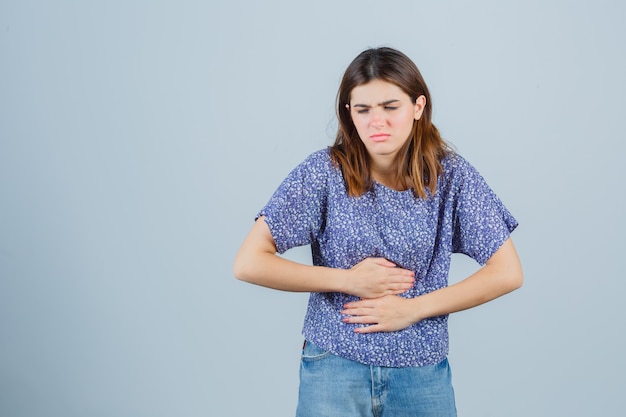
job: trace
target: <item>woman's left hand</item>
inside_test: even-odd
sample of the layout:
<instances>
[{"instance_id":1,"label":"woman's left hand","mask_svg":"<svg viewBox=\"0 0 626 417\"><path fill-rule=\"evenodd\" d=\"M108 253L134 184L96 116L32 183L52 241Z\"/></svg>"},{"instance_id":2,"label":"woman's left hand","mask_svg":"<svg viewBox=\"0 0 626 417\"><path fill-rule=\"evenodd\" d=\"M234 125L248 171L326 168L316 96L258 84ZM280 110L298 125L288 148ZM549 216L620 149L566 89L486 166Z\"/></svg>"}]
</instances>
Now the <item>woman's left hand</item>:
<instances>
[{"instance_id":1,"label":"woman's left hand","mask_svg":"<svg viewBox=\"0 0 626 417\"><path fill-rule=\"evenodd\" d=\"M367 326L355 328L356 333L390 332L404 329L418 321L414 305L415 299L407 299L394 295L388 295L374 299L364 299L346 304L341 312L346 316L342 321L346 323L361 324L366 324Z\"/></svg>"},{"instance_id":2,"label":"woman's left hand","mask_svg":"<svg viewBox=\"0 0 626 417\"><path fill-rule=\"evenodd\" d=\"M389 332L403 329L426 318L444 315L474 307L503 295L520 287L523 282L523 273L519 259L510 237L502 245L487 261L485 265L469 277L454 284L411 299L406 299L396 295L388 295L374 299L363 299L358 301L347 303L341 313L345 315L344 322L365 325L354 330L358 333Z\"/></svg>"}]
</instances>

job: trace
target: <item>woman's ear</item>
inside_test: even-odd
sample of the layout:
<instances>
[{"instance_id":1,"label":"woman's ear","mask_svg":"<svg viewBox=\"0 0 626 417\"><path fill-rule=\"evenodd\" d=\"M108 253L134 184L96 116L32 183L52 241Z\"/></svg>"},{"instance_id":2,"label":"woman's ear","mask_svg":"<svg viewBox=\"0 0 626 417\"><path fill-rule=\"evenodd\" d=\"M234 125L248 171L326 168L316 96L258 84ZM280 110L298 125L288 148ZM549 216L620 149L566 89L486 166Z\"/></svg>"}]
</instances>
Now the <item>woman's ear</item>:
<instances>
[{"instance_id":1,"label":"woman's ear","mask_svg":"<svg viewBox=\"0 0 626 417\"><path fill-rule=\"evenodd\" d=\"M423 95L421 95L416 99L415 104L415 111L414 118L415 120L419 120L425 108L426 102L426 97Z\"/></svg>"}]
</instances>

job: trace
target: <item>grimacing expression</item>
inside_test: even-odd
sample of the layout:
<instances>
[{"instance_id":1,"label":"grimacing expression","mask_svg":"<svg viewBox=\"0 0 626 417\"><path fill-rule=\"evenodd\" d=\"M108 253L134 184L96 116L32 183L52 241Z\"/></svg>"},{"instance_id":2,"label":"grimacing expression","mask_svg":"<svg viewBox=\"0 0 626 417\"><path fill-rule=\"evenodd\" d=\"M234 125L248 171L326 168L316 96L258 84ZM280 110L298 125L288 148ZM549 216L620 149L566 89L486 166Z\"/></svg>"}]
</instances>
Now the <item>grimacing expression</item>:
<instances>
[{"instance_id":1,"label":"grimacing expression","mask_svg":"<svg viewBox=\"0 0 626 417\"><path fill-rule=\"evenodd\" d=\"M377 79L355 87L350 94L350 102L348 106L352 120L359 136L371 158L393 158L408 140L412 130L414 122L420 118L425 106L425 96L420 96L414 103L411 97L395 84Z\"/></svg>"}]
</instances>

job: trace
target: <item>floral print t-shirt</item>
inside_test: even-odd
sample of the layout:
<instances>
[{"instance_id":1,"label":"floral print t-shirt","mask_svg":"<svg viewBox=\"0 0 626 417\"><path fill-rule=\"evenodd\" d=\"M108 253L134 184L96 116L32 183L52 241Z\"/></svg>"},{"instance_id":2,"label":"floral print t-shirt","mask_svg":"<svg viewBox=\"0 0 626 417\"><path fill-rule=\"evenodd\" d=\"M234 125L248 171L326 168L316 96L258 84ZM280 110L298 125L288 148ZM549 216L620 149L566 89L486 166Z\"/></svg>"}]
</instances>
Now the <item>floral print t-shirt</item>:
<instances>
[{"instance_id":1,"label":"floral print t-shirt","mask_svg":"<svg viewBox=\"0 0 626 417\"><path fill-rule=\"evenodd\" d=\"M476 170L458 154L451 152L442 160L443 172L439 178L436 192L425 199L416 197L412 190L398 191L375 182L371 189L358 197L348 196L341 169L331 160L329 148L313 153L287 176L258 216L264 216L280 254L296 246L311 245L313 265L349 269L367 257L384 257L400 267L414 271L416 282L402 297L413 298L447 286L452 253L464 253L483 265L507 239L518 223ZM343 323L341 311L345 303L359 299L344 293L311 293L303 328L304 337L321 348L343 357L370 365L395 367L434 365L447 357L449 341L446 316L428 318L400 331L359 334L354 332L355 324Z\"/></svg>"}]
</instances>

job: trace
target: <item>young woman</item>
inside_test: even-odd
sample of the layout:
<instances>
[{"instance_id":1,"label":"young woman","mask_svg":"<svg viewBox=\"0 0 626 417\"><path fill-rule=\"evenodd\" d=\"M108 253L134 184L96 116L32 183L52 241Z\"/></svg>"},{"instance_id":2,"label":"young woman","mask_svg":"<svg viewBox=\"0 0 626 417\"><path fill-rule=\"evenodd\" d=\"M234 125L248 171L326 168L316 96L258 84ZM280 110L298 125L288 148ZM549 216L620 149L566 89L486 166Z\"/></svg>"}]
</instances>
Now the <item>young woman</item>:
<instances>
[{"instance_id":1,"label":"young woman","mask_svg":"<svg viewBox=\"0 0 626 417\"><path fill-rule=\"evenodd\" d=\"M518 224L474 168L445 144L431 120L432 110L429 92L417 67L407 56L391 48L366 49L347 67L337 95L338 131L334 146L314 153L291 172L261 211L235 259L234 275L241 280L275 289L311 292L303 330L304 337L297 416L456 416L456 410L447 357L448 349L447 316L451 313L477 306L518 288L522 283L522 269L510 236ZM447 286L452 252L467 254L483 266L477 272L454 285ZM276 256L291 247L311 244L313 265L304 265Z\"/></svg>"}]
</instances>

